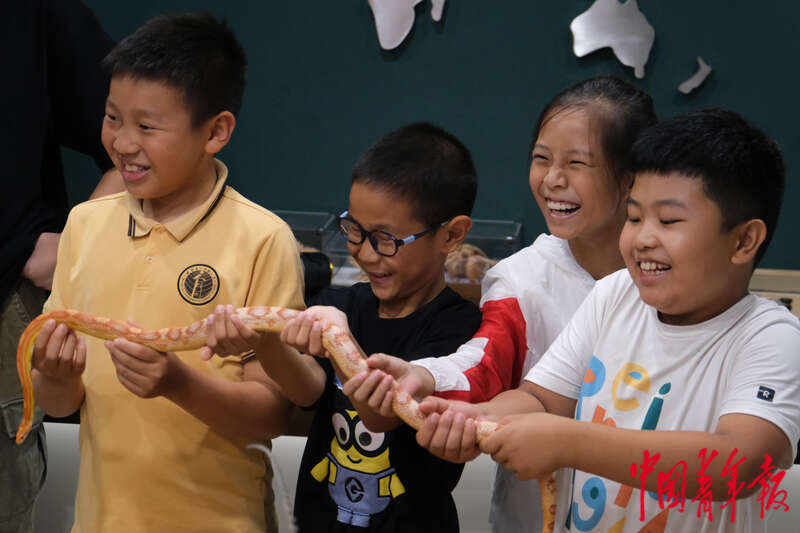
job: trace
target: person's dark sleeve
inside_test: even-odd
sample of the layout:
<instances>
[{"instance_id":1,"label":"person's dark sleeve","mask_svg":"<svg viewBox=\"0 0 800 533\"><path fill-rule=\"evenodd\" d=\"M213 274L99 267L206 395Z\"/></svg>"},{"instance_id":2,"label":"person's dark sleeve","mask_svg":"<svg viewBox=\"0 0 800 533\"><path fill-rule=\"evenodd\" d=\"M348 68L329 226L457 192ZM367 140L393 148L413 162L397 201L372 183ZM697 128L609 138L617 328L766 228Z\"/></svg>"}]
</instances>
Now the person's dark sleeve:
<instances>
[{"instance_id":1,"label":"person's dark sleeve","mask_svg":"<svg viewBox=\"0 0 800 533\"><path fill-rule=\"evenodd\" d=\"M47 36L46 50L48 66L48 91L56 137L60 144L92 157L102 171L108 170L112 164L102 145L100 136L109 81L108 74L100 67L100 62L115 44L102 28L93 12L81 2L69 0L46 0Z\"/></svg>"}]
</instances>

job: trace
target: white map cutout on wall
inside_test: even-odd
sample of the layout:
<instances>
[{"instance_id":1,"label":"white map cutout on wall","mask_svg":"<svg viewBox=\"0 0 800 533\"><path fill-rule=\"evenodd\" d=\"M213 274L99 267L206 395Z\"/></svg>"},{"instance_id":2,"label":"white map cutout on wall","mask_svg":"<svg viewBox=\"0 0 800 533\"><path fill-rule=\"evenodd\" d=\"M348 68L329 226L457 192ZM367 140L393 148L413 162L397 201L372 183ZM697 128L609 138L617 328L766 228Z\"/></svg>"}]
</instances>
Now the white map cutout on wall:
<instances>
[{"instance_id":1,"label":"white map cutout on wall","mask_svg":"<svg viewBox=\"0 0 800 533\"><path fill-rule=\"evenodd\" d=\"M589 9L575 18L570 25L574 38L573 50L577 57L582 57L601 48L610 47L621 63L634 69L634 73L637 78L644 78L644 70L655 36L655 31L638 8L637 0L631 0L621 3L617 0L596 0Z\"/></svg>"},{"instance_id":2,"label":"white map cutout on wall","mask_svg":"<svg viewBox=\"0 0 800 533\"><path fill-rule=\"evenodd\" d=\"M697 58L698 64L698 70L688 79L679 85L678 90L685 94L689 93L703 83L703 82L710 73L712 69L709 65L704 62L702 58L698 56Z\"/></svg>"},{"instance_id":3,"label":"white map cutout on wall","mask_svg":"<svg viewBox=\"0 0 800 533\"><path fill-rule=\"evenodd\" d=\"M431 15L432 19L437 22L441 20L442 13L444 8L445 0L431 0L432 4Z\"/></svg>"},{"instance_id":4,"label":"white map cutout on wall","mask_svg":"<svg viewBox=\"0 0 800 533\"><path fill-rule=\"evenodd\" d=\"M383 49L390 50L400 45L410 32L415 20L415 6L423 0L368 0L368 4L372 10L380 45ZM446 0L432 0L431 18L435 21L440 21Z\"/></svg>"}]
</instances>

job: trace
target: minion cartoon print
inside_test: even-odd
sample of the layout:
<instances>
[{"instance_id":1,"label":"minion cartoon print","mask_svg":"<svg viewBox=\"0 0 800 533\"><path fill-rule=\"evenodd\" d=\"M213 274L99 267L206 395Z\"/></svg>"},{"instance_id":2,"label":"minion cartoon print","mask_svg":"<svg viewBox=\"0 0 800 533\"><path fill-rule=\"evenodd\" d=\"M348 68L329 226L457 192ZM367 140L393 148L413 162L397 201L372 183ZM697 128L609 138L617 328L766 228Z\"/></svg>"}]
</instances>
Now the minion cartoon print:
<instances>
[{"instance_id":1,"label":"minion cartoon print","mask_svg":"<svg viewBox=\"0 0 800 533\"><path fill-rule=\"evenodd\" d=\"M337 518L339 522L361 527L369 527L370 517L386 509L391 501L405 492L404 486L390 463L388 434L371 432L367 429L355 410L339 409L332 414L332 423L335 435L331 442L330 450L322 460L312 469L311 474L316 481L323 482L327 479L329 492L338 509Z\"/></svg>"}]
</instances>

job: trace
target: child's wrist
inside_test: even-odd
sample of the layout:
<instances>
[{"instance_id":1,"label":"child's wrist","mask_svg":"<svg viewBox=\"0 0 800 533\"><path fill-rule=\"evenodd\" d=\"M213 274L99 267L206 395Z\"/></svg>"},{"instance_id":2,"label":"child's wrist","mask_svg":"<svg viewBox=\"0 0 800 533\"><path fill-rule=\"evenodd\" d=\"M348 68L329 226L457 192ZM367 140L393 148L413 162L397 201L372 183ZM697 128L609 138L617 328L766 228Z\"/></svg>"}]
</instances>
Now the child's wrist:
<instances>
[{"instance_id":1,"label":"child's wrist","mask_svg":"<svg viewBox=\"0 0 800 533\"><path fill-rule=\"evenodd\" d=\"M581 450L581 446L586 442L591 442L591 437L587 434L587 430L591 429L590 424L557 415L549 415L555 418L554 422L561 444L557 449L556 460L557 468L564 468L574 466L576 462L580 462Z\"/></svg>"},{"instance_id":2,"label":"child's wrist","mask_svg":"<svg viewBox=\"0 0 800 533\"><path fill-rule=\"evenodd\" d=\"M416 373L421 384L421 390L416 393L425 396L434 395L436 383L433 375L430 370L424 367L411 364L412 371Z\"/></svg>"},{"instance_id":3,"label":"child's wrist","mask_svg":"<svg viewBox=\"0 0 800 533\"><path fill-rule=\"evenodd\" d=\"M172 400L183 391L189 379L188 366L173 352L167 352L166 356L169 360L169 367L167 379L166 389L163 396Z\"/></svg>"},{"instance_id":4,"label":"child's wrist","mask_svg":"<svg viewBox=\"0 0 800 533\"><path fill-rule=\"evenodd\" d=\"M249 348L256 353L267 353L276 346L283 344L280 338L280 333L272 331L258 331L258 339Z\"/></svg>"}]
</instances>

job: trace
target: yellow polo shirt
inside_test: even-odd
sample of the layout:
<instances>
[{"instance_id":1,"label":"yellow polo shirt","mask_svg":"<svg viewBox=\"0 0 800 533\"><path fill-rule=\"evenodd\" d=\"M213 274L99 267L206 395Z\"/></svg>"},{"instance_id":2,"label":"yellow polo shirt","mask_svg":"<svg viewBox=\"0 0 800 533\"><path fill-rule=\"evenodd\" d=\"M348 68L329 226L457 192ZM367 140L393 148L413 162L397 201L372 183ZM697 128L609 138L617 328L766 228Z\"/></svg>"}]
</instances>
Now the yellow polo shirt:
<instances>
[{"instance_id":1,"label":"yellow polo shirt","mask_svg":"<svg viewBox=\"0 0 800 533\"><path fill-rule=\"evenodd\" d=\"M52 293L44 309L70 308L122 320L132 319L145 329L187 325L208 316L218 304L303 307L302 270L294 237L285 222L226 186L227 168L216 160L218 180L214 191L203 205L163 225L147 217L149 206L125 192L87 202L73 208L61 237ZM87 393L81 409L80 449L81 461L73 533L237 532L262 533L274 522L270 468L262 454L245 448L247 442L232 442L215 433L208 426L165 398L141 399L120 385L109 355L101 341L87 336L87 363L82 379ZM239 357L202 362L197 351L177 353L187 365L223 380L242 381L243 365Z\"/></svg>"}]
</instances>

